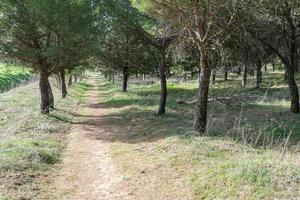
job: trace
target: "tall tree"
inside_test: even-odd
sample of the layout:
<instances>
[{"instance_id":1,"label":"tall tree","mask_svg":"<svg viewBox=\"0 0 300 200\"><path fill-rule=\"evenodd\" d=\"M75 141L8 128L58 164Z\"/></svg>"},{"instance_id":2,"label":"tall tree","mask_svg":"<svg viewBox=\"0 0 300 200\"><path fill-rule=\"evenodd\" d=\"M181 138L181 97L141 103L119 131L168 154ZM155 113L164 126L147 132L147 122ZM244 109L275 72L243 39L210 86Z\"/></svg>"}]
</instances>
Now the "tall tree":
<instances>
[{"instance_id":1,"label":"tall tree","mask_svg":"<svg viewBox=\"0 0 300 200\"><path fill-rule=\"evenodd\" d=\"M247 32L249 33L263 45L277 56L285 66L286 73L286 77L290 92L291 107L290 108L292 112L299 113L300 109L299 104L299 93L297 84L295 80L295 72L298 68L297 63L297 40L300 36L297 32L297 28L299 21L299 15L300 5L299 1L289 0L266 0L260 1L251 1L248 6L248 10L245 10L246 21L244 19L244 25Z\"/></svg>"},{"instance_id":2,"label":"tall tree","mask_svg":"<svg viewBox=\"0 0 300 200\"><path fill-rule=\"evenodd\" d=\"M207 123L207 114L208 98L210 78L212 69L211 63L213 56L214 48L220 44L223 44L226 39L230 36L232 29L233 31L236 18L240 5L240 0L219 0L215 1L197 0L154 0L148 2L151 4L153 13L157 15L162 20L171 24L177 28L177 34L184 44L191 43L197 47L200 53L201 73L199 84L199 91L195 111L194 130L200 133L205 132Z\"/></svg>"},{"instance_id":3,"label":"tall tree","mask_svg":"<svg viewBox=\"0 0 300 200\"><path fill-rule=\"evenodd\" d=\"M19 1L17 0L2 0L0 3L0 22L1 20L0 30L3 34L0 40L0 50L10 57L22 62L39 73L40 77L39 81L41 97L41 113L45 114L49 113L49 108L53 106L53 96L49 80L49 76L65 67L64 62L70 59L66 57L67 52L73 52L68 55L73 55L74 51L83 51L88 48L88 44L92 44L91 35L94 26L92 18L92 13L93 5L91 1L68 0L64 1L38 0ZM77 60L75 56L71 59Z\"/></svg>"}]
</instances>

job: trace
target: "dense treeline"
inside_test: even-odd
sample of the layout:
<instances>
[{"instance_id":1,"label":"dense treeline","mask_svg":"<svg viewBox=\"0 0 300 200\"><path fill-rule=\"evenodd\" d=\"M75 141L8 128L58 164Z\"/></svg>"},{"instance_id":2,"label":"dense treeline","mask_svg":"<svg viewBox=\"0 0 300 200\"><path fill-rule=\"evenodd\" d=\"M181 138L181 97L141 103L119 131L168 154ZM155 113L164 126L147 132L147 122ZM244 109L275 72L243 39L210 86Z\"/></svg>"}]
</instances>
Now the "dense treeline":
<instances>
[{"instance_id":1,"label":"dense treeline","mask_svg":"<svg viewBox=\"0 0 300 200\"><path fill-rule=\"evenodd\" d=\"M167 80L169 76L183 76L187 79L187 73L192 77L198 76L199 88L194 119L194 130L202 133L206 131L209 89L218 74L222 73L226 82L230 72L238 73L242 78L242 84L246 86L248 74L254 74L256 78L255 88L259 88L262 81L263 66L274 66L279 63L285 67L285 79L290 91L291 112L299 114L299 93L295 75L299 70L300 64L300 2L295 0L265 0L261 1L239 0L218 0L214 1L198 0L69 0L62 1L38 0L19 1L14 0L1 0L0 5L0 46L1 60L9 62L19 62L33 69L40 76L41 112L45 114L49 113L49 109L54 107L54 99L49 81L49 76L56 76L60 82L63 98L67 96L66 74L73 74L75 79L84 72L87 67L94 67L100 70L105 76L114 81L116 75L123 78L122 91L128 91L128 81L130 76L144 76L159 77L161 86L161 95L158 112L161 115L165 113L168 93ZM69 86L72 82L72 75L69 81Z\"/></svg>"}]
</instances>

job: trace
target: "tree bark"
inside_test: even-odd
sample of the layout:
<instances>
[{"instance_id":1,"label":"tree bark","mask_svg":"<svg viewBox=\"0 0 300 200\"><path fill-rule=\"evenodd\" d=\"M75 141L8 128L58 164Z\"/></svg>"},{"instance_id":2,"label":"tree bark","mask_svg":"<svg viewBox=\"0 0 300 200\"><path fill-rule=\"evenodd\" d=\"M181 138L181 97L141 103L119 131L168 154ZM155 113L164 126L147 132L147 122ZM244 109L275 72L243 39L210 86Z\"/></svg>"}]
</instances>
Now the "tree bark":
<instances>
[{"instance_id":1,"label":"tree bark","mask_svg":"<svg viewBox=\"0 0 300 200\"><path fill-rule=\"evenodd\" d=\"M262 84L262 63L260 59L257 61L256 68L256 88L259 89L260 87L261 82Z\"/></svg>"},{"instance_id":2,"label":"tree bark","mask_svg":"<svg viewBox=\"0 0 300 200\"><path fill-rule=\"evenodd\" d=\"M50 79L47 79L47 83L49 98L49 107L52 109L54 109L54 98L51 86L49 80Z\"/></svg>"},{"instance_id":3,"label":"tree bark","mask_svg":"<svg viewBox=\"0 0 300 200\"><path fill-rule=\"evenodd\" d=\"M297 61L296 63L297 58L296 33L296 28L293 23L293 20L291 16L288 16L287 19L290 32L289 47L290 53L288 61L285 61L286 69L287 82L289 86L291 103L291 108L290 108L293 113L299 113L300 110L299 105L299 93L297 84L295 80L295 70L299 71L298 70Z\"/></svg>"},{"instance_id":4,"label":"tree bark","mask_svg":"<svg viewBox=\"0 0 300 200\"><path fill-rule=\"evenodd\" d=\"M158 114L161 115L165 114L165 110L167 98L167 89L166 72L166 65L165 61L166 53L166 49L165 47L161 47L160 50L160 60L159 69L161 85L160 103L159 108Z\"/></svg>"},{"instance_id":5,"label":"tree bark","mask_svg":"<svg viewBox=\"0 0 300 200\"><path fill-rule=\"evenodd\" d=\"M201 65L202 69L201 70L201 74L199 80L199 89L196 107L195 106L194 123L194 130L200 133L204 133L206 129L207 123L207 118L208 100L209 86L210 82L211 70L209 67L207 58L206 51L205 49L201 49Z\"/></svg>"},{"instance_id":6,"label":"tree bark","mask_svg":"<svg viewBox=\"0 0 300 200\"><path fill-rule=\"evenodd\" d=\"M128 82L129 73L129 69L128 66L125 66L123 69L123 79L122 92L127 92Z\"/></svg>"},{"instance_id":7,"label":"tree bark","mask_svg":"<svg viewBox=\"0 0 300 200\"><path fill-rule=\"evenodd\" d=\"M243 70L243 74L242 85L245 86L247 85L248 69L247 64L246 66L244 63Z\"/></svg>"},{"instance_id":8,"label":"tree bark","mask_svg":"<svg viewBox=\"0 0 300 200\"><path fill-rule=\"evenodd\" d=\"M298 59L297 61L298 57L297 52L295 52L295 56L293 65L294 69L294 73L298 73L299 72L298 63Z\"/></svg>"},{"instance_id":9,"label":"tree bark","mask_svg":"<svg viewBox=\"0 0 300 200\"><path fill-rule=\"evenodd\" d=\"M227 68L225 68L224 77L224 81L228 81L228 72Z\"/></svg>"},{"instance_id":10,"label":"tree bark","mask_svg":"<svg viewBox=\"0 0 300 200\"><path fill-rule=\"evenodd\" d=\"M63 68L60 72L61 82L61 90L62 98L66 98L67 94L67 90L65 78L65 71Z\"/></svg>"},{"instance_id":11,"label":"tree bark","mask_svg":"<svg viewBox=\"0 0 300 200\"><path fill-rule=\"evenodd\" d=\"M39 86L41 98L41 102L40 107L42 115L43 114L49 114L50 110L50 100L48 88L48 82L49 84L48 78L48 74L45 72L41 72L40 75Z\"/></svg>"},{"instance_id":12,"label":"tree bark","mask_svg":"<svg viewBox=\"0 0 300 200\"><path fill-rule=\"evenodd\" d=\"M215 84L216 78L216 72L215 69L212 73L211 78L211 84Z\"/></svg>"},{"instance_id":13,"label":"tree bark","mask_svg":"<svg viewBox=\"0 0 300 200\"><path fill-rule=\"evenodd\" d=\"M295 77L294 67L292 64L291 66L287 66L286 69L287 82L289 87L290 92L291 108L290 108L293 113L299 113L300 110L299 105L299 94L298 87L295 80L294 75Z\"/></svg>"}]
</instances>

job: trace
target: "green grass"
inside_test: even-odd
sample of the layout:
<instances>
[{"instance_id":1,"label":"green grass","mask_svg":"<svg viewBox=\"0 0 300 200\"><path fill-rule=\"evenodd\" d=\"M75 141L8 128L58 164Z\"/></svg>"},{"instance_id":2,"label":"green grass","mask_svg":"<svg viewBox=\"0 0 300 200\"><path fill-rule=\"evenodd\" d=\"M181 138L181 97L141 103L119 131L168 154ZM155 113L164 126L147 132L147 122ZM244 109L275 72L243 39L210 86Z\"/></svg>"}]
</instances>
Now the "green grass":
<instances>
[{"instance_id":1,"label":"green grass","mask_svg":"<svg viewBox=\"0 0 300 200\"><path fill-rule=\"evenodd\" d=\"M45 187L47 189L47 182L41 181L48 177L55 174L55 169L53 166L61 161L61 154L65 144L65 137L72 123L78 119L72 114L76 108L77 104L85 99L85 93L90 87L87 83L83 82L75 85L70 89L68 98L64 100L60 98L60 93L58 89L53 86L53 91L55 96L56 106L57 109L51 112L49 116L39 114L39 96L38 83L30 84L2 94L0 98L0 186L0 199L38 199Z\"/></svg>"},{"instance_id":2,"label":"green grass","mask_svg":"<svg viewBox=\"0 0 300 200\"><path fill-rule=\"evenodd\" d=\"M103 80L99 86L101 102L106 109L108 116L107 122L113 127L118 127L118 131L114 131L114 135L107 139L115 145L114 149L116 160L125 157L132 158L137 154L134 146L122 151L126 144L138 144L142 143L148 151L142 156L146 160L164 160L164 165L169 165L187 179L193 190L196 199L297 199L300 195L300 165L298 144L300 137L300 116L289 112L288 90L280 76L281 72L267 74L262 85L262 89L256 90L253 84L242 88L239 81L232 81L224 82L220 80L213 86L210 94L210 98L231 97L229 101L209 102L209 119L208 130L205 136L199 137L192 129L194 105L181 105L176 102L177 99L189 100L194 99L197 93L197 85L193 83L169 84L169 92L167 106L167 114L163 116L157 116L160 89L159 84L148 86L129 85L129 93L120 93L120 84L111 85Z\"/></svg>"},{"instance_id":3,"label":"green grass","mask_svg":"<svg viewBox=\"0 0 300 200\"><path fill-rule=\"evenodd\" d=\"M13 65L9 65L1 64L0 62L0 92L2 91L6 91L18 85L24 81L29 80L33 75L32 71L26 68Z\"/></svg>"}]
</instances>

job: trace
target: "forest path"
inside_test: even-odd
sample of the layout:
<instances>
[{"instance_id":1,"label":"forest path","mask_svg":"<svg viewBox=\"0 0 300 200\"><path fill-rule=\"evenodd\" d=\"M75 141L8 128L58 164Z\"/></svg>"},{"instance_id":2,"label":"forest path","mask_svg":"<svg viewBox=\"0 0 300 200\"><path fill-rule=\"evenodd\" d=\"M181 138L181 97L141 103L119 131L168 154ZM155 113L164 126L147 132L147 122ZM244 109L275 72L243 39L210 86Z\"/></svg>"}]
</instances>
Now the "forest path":
<instances>
[{"instance_id":1,"label":"forest path","mask_svg":"<svg viewBox=\"0 0 300 200\"><path fill-rule=\"evenodd\" d=\"M119 109L111 108L107 108L99 103L100 92L98 86L99 81L96 76L92 76L89 81L93 88L87 94L87 101L79 106L77 111L78 115L83 121L72 126L72 129L68 137L68 144L66 149L62 166L62 172L55 182L57 187L65 193L58 199L77 200L192 200L192 194L183 177L171 168L167 161L167 158L158 158L151 150L156 145L149 142L139 142L134 144L116 139L120 133L124 135L129 133L127 129L122 128L119 124L121 117L117 115ZM117 112L112 115L112 110ZM111 123L112 118L115 122Z\"/></svg>"},{"instance_id":2,"label":"forest path","mask_svg":"<svg viewBox=\"0 0 300 200\"><path fill-rule=\"evenodd\" d=\"M78 115L83 117L84 122L73 125L70 133L68 137L68 143L62 167L62 175L58 181L59 187L68 192L67 199L74 200L110 200L127 199L128 194L119 189L118 186L122 181L121 175L117 172L114 164L109 154L109 144L97 138L106 134L110 134L105 131L104 113L98 102L99 98L97 88L97 82L94 78L91 83L93 87L87 96L88 99L86 103L79 106L78 113L84 113L84 115Z\"/></svg>"}]
</instances>

